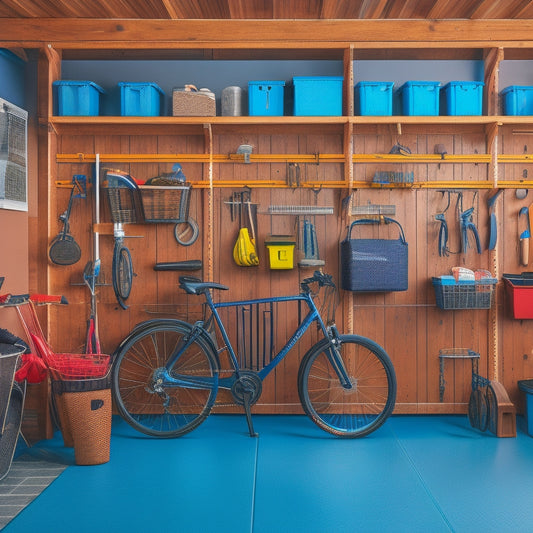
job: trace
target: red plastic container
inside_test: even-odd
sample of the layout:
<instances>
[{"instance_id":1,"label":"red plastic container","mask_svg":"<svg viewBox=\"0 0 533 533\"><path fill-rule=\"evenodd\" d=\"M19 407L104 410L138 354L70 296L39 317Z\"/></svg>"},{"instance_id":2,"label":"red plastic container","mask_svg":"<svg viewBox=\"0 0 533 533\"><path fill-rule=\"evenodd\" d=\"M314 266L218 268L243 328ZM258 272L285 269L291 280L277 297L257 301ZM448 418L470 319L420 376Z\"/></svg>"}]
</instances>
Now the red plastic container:
<instances>
[{"instance_id":1,"label":"red plastic container","mask_svg":"<svg viewBox=\"0 0 533 533\"><path fill-rule=\"evenodd\" d=\"M527 278L519 275L515 276L508 276L504 275L503 278L505 282L506 292L509 304L509 308L514 319L533 319L533 278Z\"/></svg>"}]
</instances>

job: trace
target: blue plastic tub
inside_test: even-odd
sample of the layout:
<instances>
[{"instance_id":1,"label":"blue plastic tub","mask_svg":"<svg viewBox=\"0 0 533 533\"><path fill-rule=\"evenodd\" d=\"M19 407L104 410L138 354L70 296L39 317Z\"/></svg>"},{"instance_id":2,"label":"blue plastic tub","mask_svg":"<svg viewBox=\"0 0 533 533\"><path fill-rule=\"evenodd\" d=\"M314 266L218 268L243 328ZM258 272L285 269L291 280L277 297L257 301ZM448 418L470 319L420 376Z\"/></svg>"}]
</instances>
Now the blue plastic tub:
<instances>
[{"instance_id":1,"label":"blue plastic tub","mask_svg":"<svg viewBox=\"0 0 533 533\"><path fill-rule=\"evenodd\" d=\"M293 114L296 116L338 116L342 115L342 101L343 77L327 76L310 77L304 76L293 77L294 93L294 107Z\"/></svg>"},{"instance_id":2,"label":"blue plastic tub","mask_svg":"<svg viewBox=\"0 0 533 533\"><path fill-rule=\"evenodd\" d=\"M157 84L150 82L121 82L117 84L120 88L121 112L121 116L158 116L161 114L162 104L164 97L164 92Z\"/></svg>"},{"instance_id":3,"label":"blue plastic tub","mask_svg":"<svg viewBox=\"0 0 533 533\"><path fill-rule=\"evenodd\" d=\"M482 109L483 91L484 83L477 81L452 81L441 88L441 94L445 97L441 100L444 104L443 109L444 114L451 116L477 116L482 114Z\"/></svg>"},{"instance_id":4,"label":"blue plastic tub","mask_svg":"<svg viewBox=\"0 0 533 533\"><path fill-rule=\"evenodd\" d=\"M501 92L501 94L503 101L503 110L505 115L533 115L533 86L518 86L514 85L506 88Z\"/></svg>"},{"instance_id":5,"label":"blue plastic tub","mask_svg":"<svg viewBox=\"0 0 533 533\"><path fill-rule=\"evenodd\" d=\"M355 114L363 116L388 116L392 115L392 96L393 82L361 81L355 85L354 91L355 101L354 99L355 109Z\"/></svg>"},{"instance_id":6,"label":"blue plastic tub","mask_svg":"<svg viewBox=\"0 0 533 533\"><path fill-rule=\"evenodd\" d=\"M53 82L53 88L55 92L56 110L56 115L61 116L95 116L99 114L100 95L105 93L104 89L92 81L62 80Z\"/></svg>"},{"instance_id":7,"label":"blue plastic tub","mask_svg":"<svg viewBox=\"0 0 533 533\"><path fill-rule=\"evenodd\" d=\"M430 116L434 116L439 115L439 90L440 82L432 81L408 81L401 86L399 90L401 98L403 115Z\"/></svg>"},{"instance_id":8,"label":"blue plastic tub","mask_svg":"<svg viewBox=\"0 0 533 533\"><path fill-rule=\"evenodd\" d=\"M283 116L284 112L284 91L285 81L249 81L248 86L249 116Z\"/></svg>"}]
</instances>

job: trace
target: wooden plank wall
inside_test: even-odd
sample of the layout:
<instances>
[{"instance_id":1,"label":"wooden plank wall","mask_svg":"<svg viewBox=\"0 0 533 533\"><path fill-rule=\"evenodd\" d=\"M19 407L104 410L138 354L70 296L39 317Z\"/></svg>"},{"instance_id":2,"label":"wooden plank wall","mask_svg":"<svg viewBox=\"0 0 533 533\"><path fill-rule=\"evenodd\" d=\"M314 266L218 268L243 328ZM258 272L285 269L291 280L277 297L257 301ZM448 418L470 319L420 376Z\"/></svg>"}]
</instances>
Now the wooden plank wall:
<instances>
[{"instance_id":1,"label":"wooden plank wall","mask_svg":"<svg viewBox=\"0 0 533 533\"><path fill-rule=\"evenodd\" d=\"M480 353L480 373L502 381L518 407L522 404L516 381L533 375L531 348L533 324L511 319L506 309L506 296L500 282L496 296L499 360L490 353L491 322L488 310L441 311L436 306L430 277L448 273L452 265L491 270L492 259L488 251L488 190L462 190L463 208L474 207L474 221L478 227L484 251L480 256L473 248L461 254L456 206L457 192L450 192L451 205L446 213L450 231L450 257L439 257L437 249L438 223L434 216L445 209L449 194L436 189L399 188L395 189L366 188L354 191L354 205L375 204L396 205L396 218L404 228L409 247L409 289L405 292L354 295L354 331L382 343L394 362L398 379L398 412L421 413L465 412L470 388L471 370L469 361L447 361L445 369L446 388L443 402L439 401L439 350L445 348L469 348ZM207 177L208 165L193 162L182 166L193 187L190 215L200 223L200 239L188 248L175 242L172 224L138 224L127 228L127 244L131 251L136 275L126 312L118 307L111 286L112 235L100 235L100 245L104 286L98 287L98 307L101 339L105 351L110 352L137 322L156 316L174 316L194 321L203 313L199 300L185 295L177 288L179 272L153 272L155 262L202 258L205 268L212 253L214 280L229 285L232 290L219 294L225 300L297 293L299 279L310 274L310 270L270 271L264 241L268 233L287 234L295 231L296 217L265 214L269 205L317 205L334 207L335 216L316 216L320 253L326 261L325 270L333 274L339 283L339 243L347 232L340 205L348 190L252 188L252 202L258 205L257 245L260 267L240 268L232 261L232 251L239 227L226 203L237 189L216 188L216 180L285 180L287 164L215 164L213 170L215 185L212 199L214 211L213 242L207 243L206 213L209 191L194 188L194 182ZM92 252L92 198L75 200L70 227L83 252L80 262L68 268L49 264L51 292L65 294L70 302L69 308L59 307L51 309L51 339L56 351L70 351L82 348L89 309L89 291L82 283L82 271ZM387 153L396 142L409 147L413 153L433 153L436 144L443 144L450 154L486 153L485 134L480 126L462 126L460 130L444 125L422 132L415 126L405 128L400 137L387 126L359 127L353 137L354 153ZM343 132L273 132L222 128L214 131L213 153L234 153L241 143L250 143L258 153L343 153ZM206 147L203 132L191 135L59 135L57 153L202 153ZM291 354L265 382L263 396L255 409L259 412L300 412L296 383L298 363L313 339L309 337ZM529 199L518 201L513 190L506 190L497 204L499 273L523 271L518 262L517 215L521 205L529 205ZM488 180L488 164L404 165L396 165L394 170L414 172L416 181ZM301 166L303 182L341 180L345 169L338 163ZM170 164L138 163L130 164L105 164L126 171L143 180L170 170ZM501 141L504 153L528 153L530 138L504 130ZM277 348L295 323L295 310L277 310ZM56 164L56 179L69 180L75 174L93 175L90 164L62 164ZM377 170L393 170L381 164L354 164L354 180L371 180ZM499 166L500 179L514 179L530 168L516 165ZM63 213L68 201L69 189L56 189L56 212ZM387 238L397 238L396 228L382 227L364 231ZM339 305L337 318L341 332L347 323ZM103 195L103 219L110 221ZM60 230L59 223L50 229L50 238ZM230 398L221 394L220 400L223 404Z\"/></svg>"}]
</instances>

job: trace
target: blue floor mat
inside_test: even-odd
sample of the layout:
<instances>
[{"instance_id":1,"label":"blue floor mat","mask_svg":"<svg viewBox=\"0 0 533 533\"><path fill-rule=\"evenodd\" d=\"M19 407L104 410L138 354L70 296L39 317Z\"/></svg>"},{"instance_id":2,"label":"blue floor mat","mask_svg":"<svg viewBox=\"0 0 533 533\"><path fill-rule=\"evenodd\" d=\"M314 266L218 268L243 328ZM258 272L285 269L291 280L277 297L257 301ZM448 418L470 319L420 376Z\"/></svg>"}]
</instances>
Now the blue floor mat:
<instances>
[{"instance_id":1,"label":"blue floor mat","mask_svg":"<svg viewBox=\"0 0 533 533\"><path fill-rule=\"evenodd\" d=\"M40 443L31 453L51 447L71 465L35 500L4 528L3 533L24 533L35 530L41 533L129 532L230 533L251 532L255 533L430 532L531 532L533 528L533 439L520 430L516 438L499 438L471 429L466 416L394 416L376 432L362 439L350 440L338 439L322 431L305 416L253 416L258 438L249 438L244 415L213 415L194 432L179 439L153 439L136 432L115 416L113 423L110 463L93 466L75 466L72 451L57 446L57 439Z\"/></svg>"}]
</instances>

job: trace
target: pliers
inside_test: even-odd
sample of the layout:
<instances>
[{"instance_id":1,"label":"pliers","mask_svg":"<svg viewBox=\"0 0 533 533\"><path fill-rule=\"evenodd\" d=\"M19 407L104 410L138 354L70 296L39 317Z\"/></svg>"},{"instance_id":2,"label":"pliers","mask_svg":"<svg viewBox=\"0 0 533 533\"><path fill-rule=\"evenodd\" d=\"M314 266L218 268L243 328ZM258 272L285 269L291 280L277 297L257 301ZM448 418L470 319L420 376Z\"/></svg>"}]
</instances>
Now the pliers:
<instances>
[{"instance_id":1,"label":"pliers","mask_svg":"<svg viewBox=\"0 0 533 533\"><path fill-rule=\"evenodd\" d=\"M472 215L474 210L474 206L465 211L460 214L461 226L461 232L462 252L465 254L469 246L468 239L468 231L471 231L474 237L476 243L477 253L481 255L482 251L479 235L476 227L473 221Z\"/></svg>"}]
</instances>

